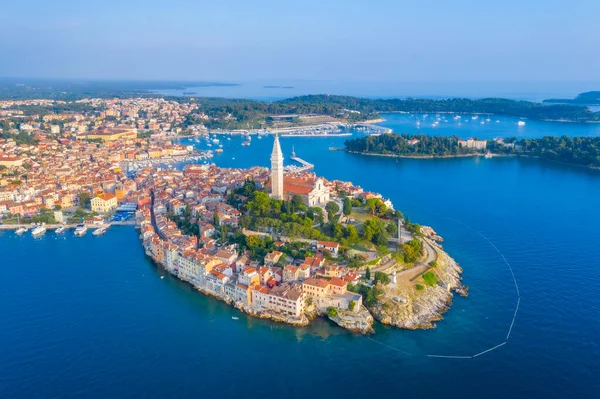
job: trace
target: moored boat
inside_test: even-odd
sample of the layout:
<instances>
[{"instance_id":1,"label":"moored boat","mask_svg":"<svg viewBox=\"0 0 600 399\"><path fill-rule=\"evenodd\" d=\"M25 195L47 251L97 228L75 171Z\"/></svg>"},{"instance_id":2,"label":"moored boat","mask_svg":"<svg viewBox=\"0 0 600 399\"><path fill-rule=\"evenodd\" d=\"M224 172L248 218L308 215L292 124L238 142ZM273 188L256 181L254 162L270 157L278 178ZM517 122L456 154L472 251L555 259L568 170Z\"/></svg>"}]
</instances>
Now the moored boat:
<instances>
[{"instance_id":1,"label":"moored boat","mask_svg":"<svg viewBox=\"0 0 600 399\"><path fill-rule=\"evenodd\" d=\"M57 234L61 234L66 231L66 227L63 225L62 225L56 229L55 232Z\"/></svg>"},{"instance_id":2,"label":"moored boat","mask_svg":"<svg viewBox=\"0 0 600 399\"><path fill-rule=\"evenodd\" d=\"M101 228L96 229L91 233L95 236L97 236L105 234L107 230L107 228L103 227Z\"/></svg>"},{"instance_id":3,"label":"moored boat","mask_svg":"<svg viewBox=\"0 0 600 399\"><path fill-rule=\"evenodd\" d=\"M78 224L76 227L74 234L79 237L83 236L85 235L87 231L87 227L83 224Z\"/></svg>"},{"instance_id":4,"label":"moored boat","mask_svg":"<svg viewBox=\"0 0 600 399\"><path fill-rule=\"evenodd\" d=\"M41 224L33 229L32 231L32 235L33 237L37 237L41 236L45 234L47 229L46 228L45 224Z\"/></svg>"},{"instance_id":5,"label":"moored boat","mask_svg":"<svg viewBox=\"0 0 600 399\"><path fill-rule=\"evenodd\" d=\"M20 235L28 231L29 230L25 227L21 227L17 229L16 232L17 235Z\"/></svg>"}]
</instances>

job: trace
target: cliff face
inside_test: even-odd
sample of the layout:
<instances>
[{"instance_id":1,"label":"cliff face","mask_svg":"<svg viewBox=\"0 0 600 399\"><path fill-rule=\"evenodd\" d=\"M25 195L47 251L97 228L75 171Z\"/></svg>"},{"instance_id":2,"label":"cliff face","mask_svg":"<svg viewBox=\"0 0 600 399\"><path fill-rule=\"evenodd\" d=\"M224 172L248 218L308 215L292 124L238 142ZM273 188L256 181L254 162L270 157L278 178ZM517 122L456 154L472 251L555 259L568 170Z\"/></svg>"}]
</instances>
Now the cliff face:
<instances>
[{"instance_id":1,"label":"cliff face","mask_svg":"<svg viewBox=\"0 0 600 399\"><path fill-rule=\"evenodd\" d=\"M454 292L462 296L467 296L467 287L462 284L460 275L462 270L455 261L444 252L440 251L439 265L432 269L439 278L438 284L431 286L422 283L423 289L419 291L411 288L408 293L402 298L404 302L391 300L386 297L376 306L370 309L372 315L381 323L405 329L427 329L435 327L435 322L443 319L442 314L448 310L452 302Z\"/></svg>"},{"instance_id":2,"label":"cliff face","mask_svg":"<svg viewBox=\"0 0 600 399\"><path fill-rule=\"evenodd\" d=\"M341 327L356 333L366 334L370 334L374 333L373 325L374 319L366 308L363 307L357 312L338 310L336 317L331 317L325 314L328 318Z\"/></svg>"}]
</instances>

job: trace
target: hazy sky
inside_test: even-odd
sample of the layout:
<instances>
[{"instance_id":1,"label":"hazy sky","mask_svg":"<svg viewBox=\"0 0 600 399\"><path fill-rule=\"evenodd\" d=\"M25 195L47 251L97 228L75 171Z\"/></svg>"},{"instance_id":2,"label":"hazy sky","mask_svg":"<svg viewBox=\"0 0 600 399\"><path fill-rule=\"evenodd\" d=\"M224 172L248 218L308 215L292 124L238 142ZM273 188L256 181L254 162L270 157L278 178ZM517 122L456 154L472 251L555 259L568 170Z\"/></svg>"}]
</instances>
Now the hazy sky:
<instances>
[{"instance_id":1,"label":"hazy sky","mask_svg":"<svg viewBox=\"0 0 600 399\"><path fill-rule=\"evenodd\" d=\"M172 0L115 1L73 0L7 1L0 3L0 77L65 77L69 78L201 80L298 79L330 79L360 81L581 81L598 80L600 69L600 0L369 0L312 0L294 1L246 0L194 1Z\"/></svg>"}]
</instances>

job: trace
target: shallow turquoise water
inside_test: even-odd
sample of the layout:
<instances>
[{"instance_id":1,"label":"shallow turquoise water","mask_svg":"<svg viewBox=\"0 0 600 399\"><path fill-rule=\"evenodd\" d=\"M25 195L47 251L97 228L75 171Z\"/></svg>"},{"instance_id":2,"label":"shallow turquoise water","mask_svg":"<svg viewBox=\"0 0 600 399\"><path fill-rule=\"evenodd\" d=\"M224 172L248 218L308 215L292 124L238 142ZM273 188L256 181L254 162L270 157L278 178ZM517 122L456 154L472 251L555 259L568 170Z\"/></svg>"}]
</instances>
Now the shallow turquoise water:
<instances>
[{"instance_id":1,"label":"shallow turquoise water","mask_svg":"<svg viewBox=\"0 0 600 399\"><path fill-rule=\"evenodd\" d=\"M600 221L600 172L531 160L499 159L396 160L328 151L329 146L341 146L345 138L281 138L281 144L286 157L294 144L297 155L315 164L318 175L354 181L365 189L382 193L414 221L433 226L445 239L444 247L464 267L464 281L470 288L469 298L458 298L434 331L403 331L377 325L374 341L350 334L320 319L310 327L299 329L245 317L227 306L193 291L188 285L168 276L161 281L160 272L145 258L134 229L117 226L101 237L55 237L52 232L37 240L0 232L0 398L11 398L268 397L374 397L393 396L528 397L555 397L600 396L600 349L600 296L600 246L596 231ZM240 138L233 138L214 162L222 166L267 165L273 138L253 139L251 147L242 147ZM426 354L471 355L504 342L517 301L511 274L496 250L477 233L487 235L512 265L521 291L521 307L508 344L483 356L468 360L427 358ZM389 347L412 353L407 355Z\"/></svg>"}]
</instances>

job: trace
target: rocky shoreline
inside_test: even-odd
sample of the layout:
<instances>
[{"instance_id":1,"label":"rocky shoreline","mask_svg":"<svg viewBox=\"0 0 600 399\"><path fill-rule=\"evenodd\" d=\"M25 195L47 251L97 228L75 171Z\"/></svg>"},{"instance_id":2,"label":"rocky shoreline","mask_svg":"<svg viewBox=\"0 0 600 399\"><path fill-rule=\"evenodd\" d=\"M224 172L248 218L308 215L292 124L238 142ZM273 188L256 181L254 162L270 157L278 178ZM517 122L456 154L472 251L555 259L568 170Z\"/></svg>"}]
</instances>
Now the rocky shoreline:
<instances>
[{"instance_id":1,"label":"rocky shoreline","mask_svg":"<svg viewBox=\"0 0 600 399\"><path fill-rule=\"evenodd\" d=\"M313 319L318 316L325 317L346 330L360 334L374 334L374 320L387 325L410 330L435 328L435 323L443 319L443 315L451 306L454 293L463 296L467 296L467 287L462 284L461 278L462 270L456 262L436 244L439 263L435 268L436 274L441 278L436 286L425 286L423 291L409 295L405 303L387 302L378 303L375 307L369 308L363 307L359 312L352 312L338 309L336 317L331 317L325 312L314 309L298 318L292 317L269 311L258 311L243 303L235 300L227 295L217 293L200 288L174 274L177 278L191 285L195 290L222 301L244 313L252 317L266 319L299 327L308 326ZM150 253L146 253L154 264L168 272L167 268L152 257Z\"/></svg>"},{"instance_id":2,"label":"rocky shoreline","mask_svg":"<svg viewBox=\"0 0 600 399\"><path fill-rule=\"evenodd\" d=\"M435 286L422 285L423 289L409 294L404 303L388 302L379 303L374 307L369 309L374 318L383 324L389 325L399 328L412 330L419 329L428 329L435 328L437 322L443 319L443 315L451 306L453 299L453 293L462 296L468 296L468 287L462 284L462 269L448 254L441 250L436 249L439 255L438 265L432 268L440 279Z\"/></svg>"}]
</instances>

